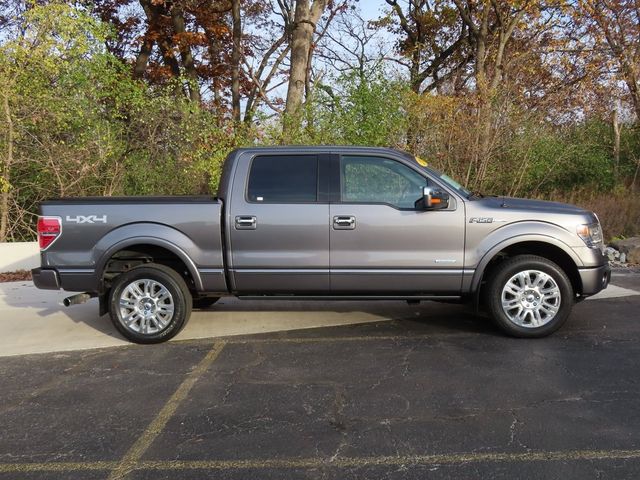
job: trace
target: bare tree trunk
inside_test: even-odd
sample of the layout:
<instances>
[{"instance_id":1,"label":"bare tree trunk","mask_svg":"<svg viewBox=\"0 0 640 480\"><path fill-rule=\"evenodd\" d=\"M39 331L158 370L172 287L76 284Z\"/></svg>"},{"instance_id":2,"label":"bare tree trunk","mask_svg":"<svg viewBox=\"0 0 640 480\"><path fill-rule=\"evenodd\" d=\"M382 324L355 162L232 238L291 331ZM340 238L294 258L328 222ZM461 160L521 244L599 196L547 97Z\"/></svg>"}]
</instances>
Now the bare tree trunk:
<instances>
[{"instance_id":1,"label":"bare tree trunk","mask_svg":"<svg viewBox=\"0 0 640 480\"><path fill-rule=\"evenodd\" d=\"M479 188L482 180L481 164L485 163L489 142L489 137L491 129L491 113L489 85L486 68L487 44L489 25L489 7L485 5L479 26L475 28L474 34L476 63L475 68L475 77L478 103L477 110L476 138L472 155L472 164L476 174L474 185ZM467 172L466 183L470 185L471 167Z\"/></svg>"},{"instance_id":2,"label":"bare tree trunk","mask_svg":"<svg viewBox=\"0 0 640 480\"><path fill-rule=\"evenodd\" d=\"M618 110L617 105L614 109L612 119L612 123L614 134L614 146L613 150L614 162L614 177L617 181L619 177L620 150L620 144L621 138L620 126L618 116Z\"/></svg>"},{"instance_id":3,"label":"bare tree trunk","mask_svg":"<svg viewBox=\"0 0 640 480\"><path fill-rule=\"evenodd\" d=\"M264 72L268 65L271 58L286 41L286 33L275 41L264 55L256 71L255 72L249 71L253 84L248 94L245 107L244 122L248 123L252 122L254 114L260 102L261 93L266 94L266 90L272 79L277 72L281 63L286 57L289 51L289 45L281 51L273 62L269 72L265 78L262 78Z\"/></svg>"},{"instance_id":4,"label":"bare tree trunk","mask_svg":"<svg viewBox=\"0 0 640 480\"><path fill-rule=\"evenodd\" d=\"M240 0L233 0L232 5L233 35L232 66L232 112L233 120L238 123L241 121L240 100L240 70L242 29L241 18Z\"/></svg>"},{"instance_id":5,"label":"bare tree trunk","mask_svg":"<svg viewBox=\"0 0 640 480\"><path fill-rule=\"evenodd\" d=\"M14 129L9 102L8 88L3 93L3 107L6 125L7 150L2 172L3 185L0 185L2 191L0 199L0 241L6 241L8 237L9 223L9 213L10 193L9 189L10 173L10 169L13 162Z\"/></svg>"},{"instance_id":6,"label":"bare tree trunk","mask_svg":"<svg viewBox=\"0 0 640 480\"><path fill-rule=\"evenodd\" d=\"M190 47L182 41L178 45L180 51L182 62L186 76L189 81L189 97L192 102L196 103L200 103L201 99L200 88L198 80L198 75L195 66L195 62ZM185 22L183 13L174 6L171 11L171 16L174 30L176 34L180 35L186 32Z\"/></svg>"},{"instance_id":7,"label":"bare tree trunk","mask_svg":"<svg viewBox=\"0 0 640 480\"><path fill-rule=\"evenodd\" d=\"M491 141L493 121L493 111L491 103L491 99L488 92L482 92L480 98L480 105L478 111L478 137L477 146L475 154L476 172L476 177L474 185L479 189L483 186L488 164L490 159Z\"/></svg>"},{"instance_id":8,"label":"bare tree trunk","mask_svg":"<svg viewBox=\"0 0 640 480\"><path fill-rule=\"evenodd\" d=\"M627 85L638 121L640 121L640 95L639 74L637 65L635 61L629 59L630 53L626 51L629 47L624 48L616 44L614 40L607 36L610 47L618 61L622 75L626 84Z\"/></svg>"},{"instance_id":9,"label":"bare tree trunk","mask_svg":"<svg viewBox=\"0 0 640 480\"><path fill-rule=\"evenodd\" d=\"M633 178L631 184L631 191L635 193L636 189L636 184L638 176L638 174L640 170L640 158L634 158L634 159L636 163L636 167Z\"/></svg>"},{"instance_id":10,"label":"bare tree trunk","mask_svg":"<svg viewBox=\"0 0 640 480\"><path fill-rule=\"evenodd\" d=\"M286 102L283 135L283 139L286 143L291 140L302 106L308 67L310 59L310 52L313 40L316 24L327 5L328 0L314 0L310 7L309 0L296 0L295 14L291 36L290 71Z\"/></svg>"},{"instance_id":11,"label":"bare tree trunk","mask_svg":"<svg viewBox=\"0 0 640 480\"><path fill-rule=\"evenodd\" d=\"M289 118L285 125L287 132L292 128L291 122L299 113L303 100L308 61L310 48L315 28L315 24L309 19L309 0L296 0L295 19L291 36L290 71L289 81L286 100L285 115Z\"/></svg>"},{"instance_id":12,"label":"bare tree trunk","mask_svg":"<svg viewBox=\"0 0 640 480\"><path fill-rule=\"evenodd\" d=\"M180 77L180 65L173 53L173 47L171 39L164 35L159 37L156 41L162 55L163 60L166 66L170 68L174 77ZM140 0L140 5L141 5L149 23L150 24L155 25L159 16L165 15L169 14L165 11L159 11L160 7L152 3L151 0ZM178 84L175 89L175 93L177 96L183 94L182 90Z\"/></svg>"},{"instance_id":13,"label":"bare tree trunk","mask_svg":"<svg viewBox=\"0 0 640 480\"><path fill-rule=\"evenodd\" d=\"M148 29L144 36L142 44L134 66L134 72L133 74L134 78L142 78L146 70L148 62L152 52L154 41L150 39L150 33Z\"/></svg>"}]
</instances>

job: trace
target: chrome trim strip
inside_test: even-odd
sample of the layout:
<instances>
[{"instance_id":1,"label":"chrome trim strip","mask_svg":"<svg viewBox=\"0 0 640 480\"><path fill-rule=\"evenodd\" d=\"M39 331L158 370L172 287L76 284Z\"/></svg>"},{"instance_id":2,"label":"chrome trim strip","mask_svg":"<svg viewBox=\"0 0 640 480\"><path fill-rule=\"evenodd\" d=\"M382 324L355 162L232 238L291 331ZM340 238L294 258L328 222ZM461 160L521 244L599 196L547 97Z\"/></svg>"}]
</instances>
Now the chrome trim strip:
<instances>
[{"instance_id":1,"label":"chrome trim strip","mask_svg":"<svg viewBox=\"0 0 640 480\"><path fill-rule=\"evenodd\" d=\"M207 268L203 268L205 269L198 269L198 271L202 274L222 274L224 273L224 269L223 268L213 269Z\"/></svg>"},{"instance_id":2,"label":"chrome trim strip","mask_svg":"<svg viewBox=\"0 0 640 480\"><path fill-rule=\"evenodd\" d=\"M331 274L344 274L357 275L384 274L407 275L424 275L437 274L435 275L444 274L463 274L463 269L330 269Z\"/></svg>"},{"instance_id":3,"label":"chrome trim strip","mask_svg":"<svg viewBox=\"0 0 640 480\"><path fill-rule=\"evenodd\" d=\"M95 269L58 269L58 273L63 274L91 274L95 273Z\"/></svg>"},{"instance_id":4,"label":"chrome trim strip","mask_svg":"<svg viewBox=\"0 0 640 480\"><path fill-rule=\"evenodd\" d=\"M325 274L329 274L329 269L260 269L240 268L238 269L231 269L230 271L234 273L261 274Z\"/></svg>"},{"instance_id":5,"label":"chrome trim strip","mask_svg":"<svg viewBox=\"0 0 640 480\"><path fill-rule=\"evenodd\" d=\"M438 274L454 274L473 273L473 271L466 271L462 269L276 269L231 269L231 272L236 273L263 274L344 274L362 275L379 274L396 274L400 275L405 274L409 275Z\"/></svg>"},{"instance_id":6,"label":"chrome trim strip","mask_svg":"<svg viewBox=\"0 0 640 480\"><path fill-rule=\"evenodd\" d=\"M409 300L460 300L463 298L459 295L378 295L374 294L370 295L317 295L299 295L271 294L269 295L239 295L236 297L240 299L259 300L309 300L313 301L322 300Z\"/></svg>"}]
</instances>

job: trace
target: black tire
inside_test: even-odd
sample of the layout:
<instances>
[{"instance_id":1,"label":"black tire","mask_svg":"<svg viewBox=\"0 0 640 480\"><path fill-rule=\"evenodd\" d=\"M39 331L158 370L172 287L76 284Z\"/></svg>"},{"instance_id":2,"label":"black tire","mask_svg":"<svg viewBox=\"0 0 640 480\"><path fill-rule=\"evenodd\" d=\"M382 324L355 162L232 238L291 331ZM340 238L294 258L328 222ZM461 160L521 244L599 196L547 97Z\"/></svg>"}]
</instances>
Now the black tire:
<instances>
[{"instance_id":1,"label":"black tire","mask_svg":"<svg viewBox=\"0 0 640 480\"><path fill-rule=\"evenodd\" d=\"M154 344L164 342L172 338L179 333L189 319L192 308L192 300L190 292L183 278L174 270L163 265L150 263L136 267L116 277L112 285L109 301L111 320L118 331L130 341L142 344ZM146 292L147 288L141 291L142 280L150 280L149 285L151 292ZM134 285L136 281L141 281L136 286L142 295L137 294ZM148 316L143 315L142 305L146 309ZM124 315L128 315L130 321L126 323ZM121 306L121 296L123 302L125 306ZM172 307L172 316L168 313ZM132 288L125 292L128 287Z\"/></svg>"},{"instance_id":2,"label":"black tire","mask_svg":"<svg viewBox=\"0 0 640 480\"><path fill-rule=\"evenodd\" d=\"M564 271L555 263L545 258L533 255L519 255L504 261L496 266L488 281L485 300L490 313L495 323L508 335L523 338L538 338L547 336L559 329L566 321L575 302L575 297L571 282ZM535 287L530 284L538 280L546 282ZM517 286L522 285L522 292L512 293ZM503 309L503 288L507 306ZM520 278L515 277L520 273L524 275ZM522 284L523 277L529 277ZM535 322L539 322L541 326L536 326ZM548 276L536 274L540 272ZM507 282L512 288L508 289ZM519 318L524 314L524 319Z\"/></svg>"},{"instance_id":3,"label":"black tire","mask_svg":"<svg viewBox=\"0 0 640 480\"><path fill-rule=\"evenodd\" d=\"M219 300L219 297L202 297L200 298L193 298L193 308L196 309L206 309L210 307L214 304Z\"/></svg>"}]
</instances>

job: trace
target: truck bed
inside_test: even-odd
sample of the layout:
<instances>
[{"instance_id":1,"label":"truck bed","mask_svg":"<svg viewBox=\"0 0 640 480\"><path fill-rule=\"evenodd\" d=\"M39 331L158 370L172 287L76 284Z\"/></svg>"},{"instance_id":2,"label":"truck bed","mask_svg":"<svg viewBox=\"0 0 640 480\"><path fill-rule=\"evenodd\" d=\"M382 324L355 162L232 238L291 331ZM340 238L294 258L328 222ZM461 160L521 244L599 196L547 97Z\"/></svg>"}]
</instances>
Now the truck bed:
<instances>
[{"instance_id":1,"label":"truck bed","mask_svg":"<svg viewBox=\"0 0 640 480\"><path fill-rule=\"evenodd\" d=\"M61 285L64 289L72 291L93 291L98 288L99 280L97 272L101 272L108 258L120 250L133 248L137 245L152 245L157 248L178 249L174 253L184 262L194 280L195 287L198 291L217 292L227 291L224 272L222 228L222 201L212 196L178 196L142 197L93 197L65 198L46 201L41 204L40 215L60 217L62 224L62 233L48 249L42 252L42 267L57 267Z\"/></svg>"},{"instance_id":2,"label":"truck bed","mask_svg":"<svg viewBox=\"0 0 640 480\"><path fill-rule=\"evenodd\" d=\"M185 195L178 195L176 196L113 196L109 197L99 196L73 197L64 197L56 199L50 199L41 203L41 205L79 204L101 204L105 203L122 204L122 203L129 204L155 204L178 203L209 203L216 202L220 199L214 196L200 195L195 196Z\"/></svg>"}]
</instances>

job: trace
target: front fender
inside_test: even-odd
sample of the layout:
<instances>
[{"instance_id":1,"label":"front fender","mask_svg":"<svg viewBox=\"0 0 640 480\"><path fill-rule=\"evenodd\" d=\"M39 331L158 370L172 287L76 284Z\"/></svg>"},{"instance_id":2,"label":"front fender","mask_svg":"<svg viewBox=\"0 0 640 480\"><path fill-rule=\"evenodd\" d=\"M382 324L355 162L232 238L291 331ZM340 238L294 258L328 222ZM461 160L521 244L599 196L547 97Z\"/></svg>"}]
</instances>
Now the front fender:
<instances>
[{"instance_id":1,"label":"front fender","mask_svg":"<svg viewBox=\"0 0 640 480\"><path fill-rule=\"evenodd\" d=\"M463 286L465 291L476 291L479 285L485 270L490 261L501 251L515 244L526 242L537 242L549 244L560 249L570 257L577 267L583 266L583 262L571 246L575 241L572 235L566 230L554 224L544 222L528 221L510 224L494 230L485 236L478 245L467 249L465 263L468 269L474 271L470 284Z\"/></svg>"},{"instance_id":2,"label":"front fender","mask_svg":"<svg viewBox=\"0 0 640 480\"><path fill-rule=\"evenodd\" d=\"M167 226L153 223L134 223L112 230L98 241L93 250L93 257L96 268L95 272L98 278L102 278L104 270L109 259L116 253L121 250L134 245L145 244L152 245L164 248L173 253L183 261L192 277L197 290L203 290L202 280L196 264L186 252L195 252L199 249L190 238L177 230Z\"/></svg>"}]
</instances>

